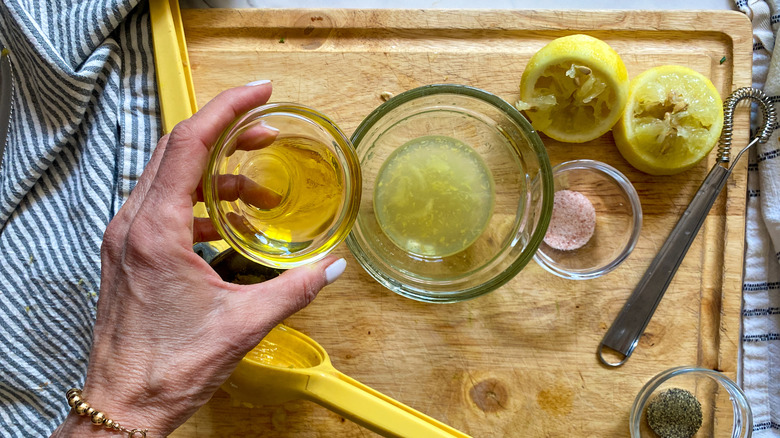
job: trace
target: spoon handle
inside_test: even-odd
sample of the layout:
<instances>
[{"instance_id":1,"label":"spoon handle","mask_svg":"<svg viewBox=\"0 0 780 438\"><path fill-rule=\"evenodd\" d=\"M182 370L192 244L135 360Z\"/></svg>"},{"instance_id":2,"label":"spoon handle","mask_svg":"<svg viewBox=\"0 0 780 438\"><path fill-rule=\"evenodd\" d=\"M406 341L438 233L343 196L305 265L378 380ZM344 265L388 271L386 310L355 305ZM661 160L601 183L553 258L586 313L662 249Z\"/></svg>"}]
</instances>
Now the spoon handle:
<instances>
[{"instance_id":1,"label":"spoon handle","mask_svg":"<svg viewBox=\"0 0 780 438\"><path fill-rule=\"evenodd\" d=\"M421 413L355 380L334 369L311 374L306 387L305 397L312 401L341 415L385 437L407 438L412 437L428 438L447 437L470 437L451 427Z\"/></svg>"},{"instance_id":2,"label":"spoon handle","mask_svg":"<svg viewBox=\"0 0 780 438\"><path fill-rule=\"evenodd\" d=\"M620 366L627 360L637 345L638 341L686 254L711 208L732 171L716 163L702 184L692 200L620 312L598 347L598 356L602 363L611 366ZM604 357L603 347L608 347L624 356L617 362L611 362Z\"/></svg>"}]
</instances>

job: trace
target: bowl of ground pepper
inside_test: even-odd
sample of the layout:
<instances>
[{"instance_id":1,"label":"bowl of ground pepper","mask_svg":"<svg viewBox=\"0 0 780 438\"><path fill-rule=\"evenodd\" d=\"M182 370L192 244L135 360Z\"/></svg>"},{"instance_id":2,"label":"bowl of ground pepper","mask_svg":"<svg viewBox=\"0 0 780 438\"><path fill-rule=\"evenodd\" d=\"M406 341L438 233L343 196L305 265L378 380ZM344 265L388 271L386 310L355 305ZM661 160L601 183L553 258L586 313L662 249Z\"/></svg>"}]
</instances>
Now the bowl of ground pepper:
<instances>
[{"instance_id":1,"label":"bowl of ground pepper","mask_svg":"<svg viewBox=\"0 0 780 438\"><path fill-rule=\"evenodd\" d=\"M751 410L744 392L730 379L723 373L709 369L690 366L671 368L659 374L646 383L635 399L630 415L630 432L632 438L658 438L727 437L738 438L751 436L753 423Z\"/></svg>"}]
</instances>

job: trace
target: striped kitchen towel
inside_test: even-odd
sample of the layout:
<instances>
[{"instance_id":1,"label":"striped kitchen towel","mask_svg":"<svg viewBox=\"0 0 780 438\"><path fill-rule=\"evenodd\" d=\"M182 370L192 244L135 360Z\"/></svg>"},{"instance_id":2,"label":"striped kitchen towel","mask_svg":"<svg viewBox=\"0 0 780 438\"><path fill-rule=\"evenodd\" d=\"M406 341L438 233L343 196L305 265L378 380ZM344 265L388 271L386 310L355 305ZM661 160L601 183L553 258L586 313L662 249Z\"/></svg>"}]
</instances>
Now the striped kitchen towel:
<instances>
[{"instance_id":1,"label":"striped kitchen towel","mask_svg":"<svg viewBox=\"0 0 780 438\"><path fill-rule=\"evenodd\" d=\"M0 4L0 43L10 64L10 76L1 78L11 93L10 123L0 163L0 354L0 437L47 436L62 420L68 411L63 394L68 388L82 385L89 351L100 276L100 245L105 227L132 190L160 135L159 117L148 7L137 0L3 0Z\"/></svg>"},{"instance_id":2,"label":"striped kitchen towel","mask_svg":"<svg viewBox=\"0 0 780 438\"><path fill-rule=\"evenodd\" d=\"M749 160L746 246L743 291L742 362L742 386L750 402L754 418L753 436L757 438L780 437L780 144L778 140L780 130L775 130L769 142L751 150ZM780 101L780 54L773 56L776 34L780 26L780 8L777 0L735 0L736 6L753 21L753 82L755 87L762 88L776 103Z\"/></svg>"}]
</instances>

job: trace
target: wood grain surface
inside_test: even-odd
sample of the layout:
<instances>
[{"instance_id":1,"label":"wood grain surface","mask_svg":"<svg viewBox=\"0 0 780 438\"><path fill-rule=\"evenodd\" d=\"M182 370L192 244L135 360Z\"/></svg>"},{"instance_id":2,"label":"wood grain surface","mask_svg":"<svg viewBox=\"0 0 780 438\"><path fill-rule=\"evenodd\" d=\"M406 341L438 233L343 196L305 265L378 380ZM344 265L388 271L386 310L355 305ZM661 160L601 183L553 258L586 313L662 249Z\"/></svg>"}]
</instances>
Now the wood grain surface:
<instances>
[{"instance_id":1,"label":"wood grain surface","mask_svg":"<svg viewBox=\"0 0 780 438\"><path fill-rule=\"evenodd\" d=\"M364 272L343 244L335 252L347 258L348 267L341 280L323 290L314 303L285 323L310 335L328 350L336 368L361 382L475 437L629 437L628 418L635 395L652 376L675 365L695 365L720 370L735 379L738 361L746 192L746 160L742 161L719 198L629 361L619 369L600 365L595 352L600 341L715 160L715 152L696 168L676 176L654 177L635 171L618 153L610 133L587 144L568 145L543 137L552 163L584 158L604 161L624 173L634 183L642 202L644 222L636 249L618 269L601 278L587 281L564 280L548 273L533 262L504 287L472 301L448 305L418 303L385 290ZM320 109L350 135L362 119L381 102L381 93L395 94L428 83L460 83L483 88L511 102L517 101L520 76L531 55L555 37L582 32L605 40L623 57L632 78L649 67L665 64L684 64L709 77L725 98L734 88L751 85L751 27L745 15L728 11L683 11L275 10L183 10L183 18L198 103L200 107L224 89L259 79L273 79L273 101L295 101ZM317 405L303 401L256 408L233 406L227 394L221 391L175 433L176 437L366 437L372 433ZM748 137L747 115L739 111L734 144L742 146Z\"/></svg>"}]
</instances>

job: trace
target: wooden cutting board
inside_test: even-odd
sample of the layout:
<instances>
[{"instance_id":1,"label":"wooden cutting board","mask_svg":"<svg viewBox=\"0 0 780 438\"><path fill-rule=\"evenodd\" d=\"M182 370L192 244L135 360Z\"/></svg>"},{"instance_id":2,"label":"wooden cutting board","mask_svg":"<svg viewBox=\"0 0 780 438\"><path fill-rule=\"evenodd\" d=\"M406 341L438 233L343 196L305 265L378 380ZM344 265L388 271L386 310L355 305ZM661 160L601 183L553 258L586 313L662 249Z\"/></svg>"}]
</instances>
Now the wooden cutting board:
<instances>
[{"instance_id":1,"label":"wooden cutting board","mask_svg":"<svg viewBox=\"0 0 780 438\"><path fill-rule=\"evenodd\" d=\"M612 165L628 176L640 195L645 220L636 249L616 271L593 281L570 281L553 276L532 262L510 283L490 294L468 302L444 305L424 304L397 296L374 282L341 244L336 253L347 258L348 267L341 280L323 290L313 304L285 322L313 337L328 350L337 369L367 385L473 436L572 437L627 437L629 412L636 393L654 375L672 366L695 365L721 370L735 379L738 362L746 189L746 159L740 163L695 241L632 357L620 368L602 366L595 355L598 344L715 160L714 153L696 168L677 176L653 177L634 170L618 153L610 133L588 144L568 145L543 137L553 165L571 159L596 159ZM554 37L584 32L604 40L621 54L632 77L653 66L672 63L689 66L709 77L724 97L734 88L751 85L751 27L744 14L728 11L599 11L245 10L183 10L183 21L198 104L202 106L222 90L258 79L273 79L273 100L300 102L321 110L350 134L387 92L394 94L429 83L465 83L493 92L511 103L517 100L520 75L531 55ZM175 436L364 437L372 433L315 404L303 401L253 409L232 406L227 394L221 391L174 434ZM747 143L747 118L743 111L736 126L735 145Z\"/></svg>"}]
</instances>

